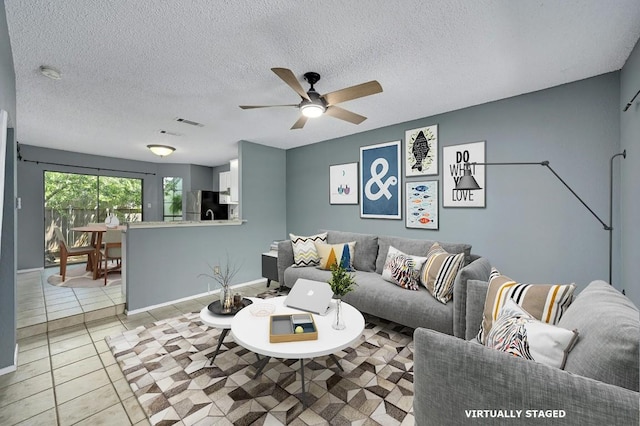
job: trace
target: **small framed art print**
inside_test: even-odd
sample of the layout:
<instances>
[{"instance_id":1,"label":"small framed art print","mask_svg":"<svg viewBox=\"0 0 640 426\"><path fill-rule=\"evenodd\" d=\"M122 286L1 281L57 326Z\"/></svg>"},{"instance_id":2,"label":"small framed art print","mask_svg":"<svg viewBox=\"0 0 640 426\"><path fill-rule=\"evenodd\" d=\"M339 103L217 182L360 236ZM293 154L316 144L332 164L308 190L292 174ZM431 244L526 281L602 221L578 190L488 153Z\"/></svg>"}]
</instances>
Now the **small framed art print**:
<instances>
[{"instance_id":1,"label":"small framed art print","mask_svg":"<svg viewBox=\"0 0 640 426\"><path fill-rule=\"evenodd\" d=\"M405 224L406 228L413 228L437 230L439 227L439 196L438 185L439 181L433 180L431 181L414 181L406 183Z\"/></svg>"},{"instance_id":2,"label":"small framed art print","mask_svg":"<svg viewBox=\"0 0 640 426\"><path fill-rule=\"evenodd\" d=\"M343 164L331 165L329 171L329 188L330 204L358 204L358 162Z\"/></svg>"}]
</instances>

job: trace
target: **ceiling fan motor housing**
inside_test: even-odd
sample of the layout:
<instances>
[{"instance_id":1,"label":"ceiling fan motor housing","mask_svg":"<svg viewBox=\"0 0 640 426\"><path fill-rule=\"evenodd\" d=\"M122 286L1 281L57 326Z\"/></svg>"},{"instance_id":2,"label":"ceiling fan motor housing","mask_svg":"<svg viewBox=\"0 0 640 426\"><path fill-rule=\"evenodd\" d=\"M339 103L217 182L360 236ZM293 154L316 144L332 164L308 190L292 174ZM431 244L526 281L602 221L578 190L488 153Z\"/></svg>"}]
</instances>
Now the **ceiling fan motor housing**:
<instances>
[{"instance_id":1,"label":"ceiling fan motor housing","mask_svg":"<svg viewBox=\"0 0 640 426\"><path fill-rule=\"evenodd\" d=\"M308 72L304 74L305 81L306 80L311 86L310 91L315 91L314 87L313 87L315 83L317 83L320 79L321 78L320 74L319 74L315 72Z\"/></svg>"}]
</instances>

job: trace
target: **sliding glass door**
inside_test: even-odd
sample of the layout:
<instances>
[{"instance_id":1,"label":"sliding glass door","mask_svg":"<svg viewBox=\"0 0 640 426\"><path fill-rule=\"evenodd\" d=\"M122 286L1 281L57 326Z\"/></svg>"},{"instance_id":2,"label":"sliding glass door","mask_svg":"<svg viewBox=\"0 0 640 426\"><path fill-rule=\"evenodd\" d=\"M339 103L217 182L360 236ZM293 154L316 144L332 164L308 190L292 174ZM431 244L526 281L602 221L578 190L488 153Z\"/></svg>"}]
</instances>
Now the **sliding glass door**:
<instances>
[{"instance_id":1,"label":"sliding glass door","mask_svg":"<svg viewBox=\"0 0 640 426\"><path fill-rule=\"evenodd\" d=\"M142 180L138 179L44 171L44 201L45 227L44 246L45 266L50 266L59 262L59 245L54 231L55 227L60 228L70 247L81 246L89 243L87 233L72 231L73 228L86 225L90 223L103 223L108 214L115 214L121 223L136 221L142 221Z\"/></svg>"}]
</instances>

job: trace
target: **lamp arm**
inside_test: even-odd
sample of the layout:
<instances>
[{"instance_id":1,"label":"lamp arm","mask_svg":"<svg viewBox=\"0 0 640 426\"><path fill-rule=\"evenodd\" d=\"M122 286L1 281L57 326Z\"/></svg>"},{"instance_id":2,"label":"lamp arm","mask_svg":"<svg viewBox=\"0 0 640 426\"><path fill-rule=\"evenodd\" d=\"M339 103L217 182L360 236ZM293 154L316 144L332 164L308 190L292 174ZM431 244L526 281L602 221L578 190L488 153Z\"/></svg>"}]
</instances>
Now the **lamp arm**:
<instances>
[{"instance_id":1,"label":"lamp arm","mask_svg":"<svg viewBox=\"0 0 640 426\"><path fill-rule=\"evenodd\" d=\"M611 226L607 225L582 199L555 171L549 164L548 160L540 162L505 162L477 163L473 162L468 165L539 165L547 167L562 183L580 202L603 226L605 230L610 231L612 230Z\"/></svg>"},{"instance_id":2,"label":"lamp arm","mask_svg":"<svg viewBox=\"0 0 640 426\"><path fill-rule=\"evenodd\" d=\"M566 187L591 213L603 226L605 230L609 231L613 230L611 226L606 224L578 195L551 167L548 161L544 161L542 165L547 167Z\"/></svg>"}]
</instances>

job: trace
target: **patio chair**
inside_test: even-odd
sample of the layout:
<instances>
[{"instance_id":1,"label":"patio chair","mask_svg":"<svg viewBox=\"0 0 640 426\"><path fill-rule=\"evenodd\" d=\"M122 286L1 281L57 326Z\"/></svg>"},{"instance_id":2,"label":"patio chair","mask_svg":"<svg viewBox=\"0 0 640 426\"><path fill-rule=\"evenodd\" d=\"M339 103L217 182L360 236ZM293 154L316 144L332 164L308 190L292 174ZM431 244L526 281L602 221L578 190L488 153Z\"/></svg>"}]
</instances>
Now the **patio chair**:
<instances>
[{"instance_id":1,"label":"patio chair","mask_svg":"<svg viewBox=\"0 0 640 426\"><path fill-rule=\"evenodd\" d=\"M91 246L69 247L65 238L60 228L55 226L54 232L59 242L60 250L60 274L62 278L62 281L65 281L66 275L67 258L70 256L88 255L87 264L90 264L95 253L95 248Z\"/></svg>"},{"instance_id":2,"label":"patio chair","mask_svg":"<svg viewBox=\"0 0 640 426\"><path fill-rule=\"evenodd\" d=\"M121 245L122 231L109 229L103 234L102 246L99 252L99 263L101 270L100 272L104 274L104 284L107 285L107 276L109 272L120 270L121 268L122 249ZM115 261L115 266L109 267L109 261ZM104 267L102 267L102 261L104 261Z\"/></svg>"}]
</instances>

